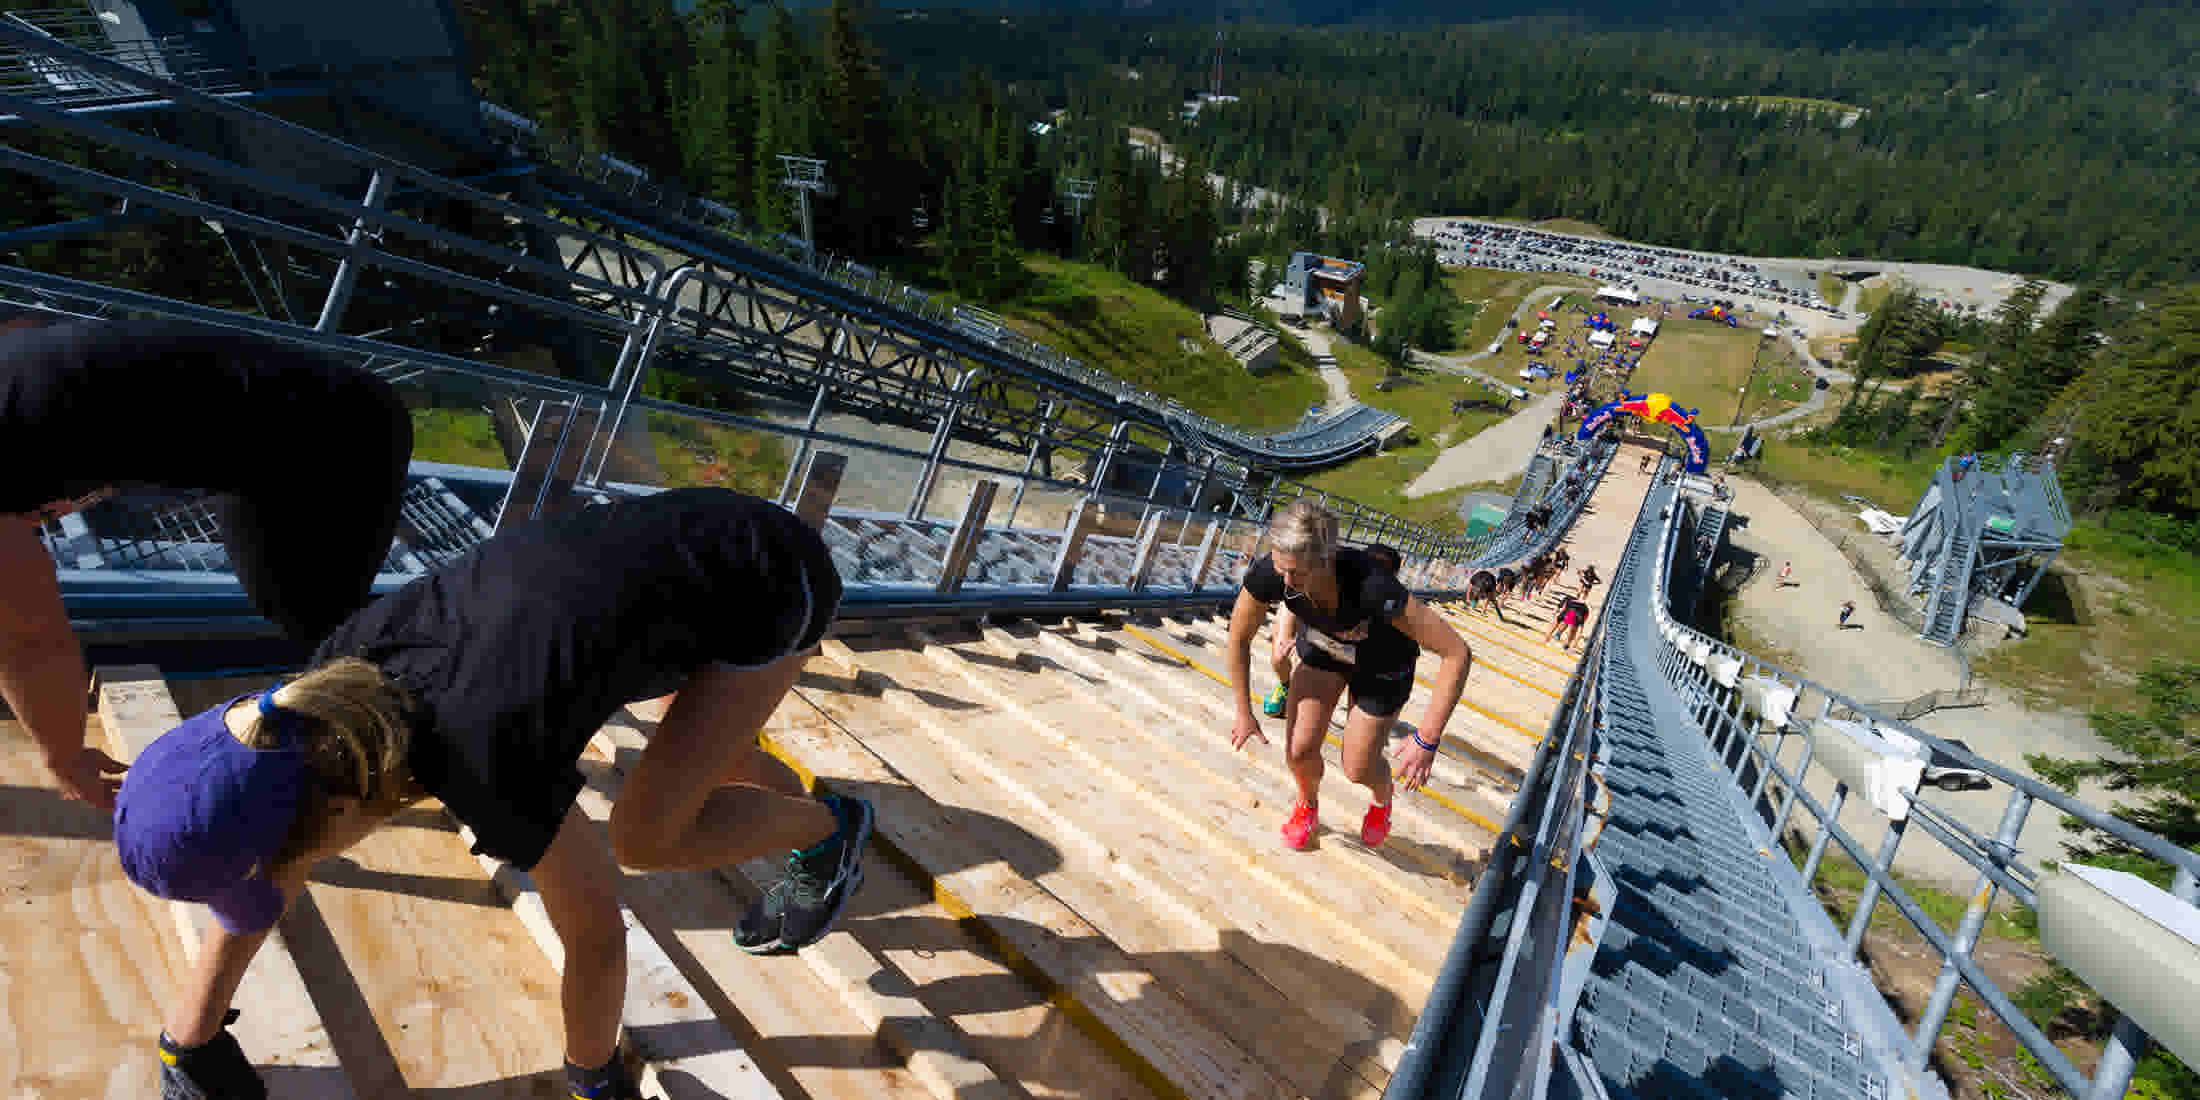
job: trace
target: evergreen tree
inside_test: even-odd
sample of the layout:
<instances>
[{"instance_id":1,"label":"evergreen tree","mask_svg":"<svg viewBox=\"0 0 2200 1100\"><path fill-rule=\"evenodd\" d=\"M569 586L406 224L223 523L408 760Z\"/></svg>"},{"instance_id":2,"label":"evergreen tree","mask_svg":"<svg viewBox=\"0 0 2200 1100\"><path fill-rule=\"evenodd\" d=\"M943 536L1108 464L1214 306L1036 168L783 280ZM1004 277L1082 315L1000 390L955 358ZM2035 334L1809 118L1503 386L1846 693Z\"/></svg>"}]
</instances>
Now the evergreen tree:
<instances>
[{"instance_id":1,"label":"evergreen tree","mask_svg":"<svg viewBox=\"0 0 2200 1100\"><path fill-rule=\"evenodd\" d=\"M1216 238L1220 228L1215 196L1204 160L1194 157L1182 162L1169 187L1166 238L1167 292L1194 305L1205 305L1213 296L1216 259Z\"/></svg>"},{"instance_id":2,"label":"evergreen tree","mask_svg":"<svg viewBox=\"0 0 2200 1100\"><path fill-rule=\"evenodd\" d=\"M1950 437L1968 401L1982 397L1993 388L1999 372L2012 368L2031 339L2040 306L2048 285L2039 279L2028 279L1996 308L1991 327L1970 368L1964 372L1951 389L1950 398L1932 441L1933 446L1940 446ZM1964 448L1968 450L1981 449L1974 445Z\"/></svg>"},{"instance_id":3,"label":"evergreen tree","mask_svg":"<svg viewBox=\"0 0 2200 1100\"><path fill-rule=\"evenodd\" d=\"M2141 675L2136 695L2143 708L2135 713L2099 707L2088 717L2093 730L2119 753L2119 757L2082 761L2028 753L2027 762L2046 781L2074 793L2079 781L2104 780L2110 790L2146 796L2137 805L2117 804L2112 811L2116 816L2188 850L2200 850L2200 725L2200 664L2157 661ZM2168 866L2108 834L2068 818L2064 825L2075 837L2064 844L2070 857L2091 865L2108 866L2138 874L2166 887L2171 876Z\"/></svg>"},{"instance_id":4,"label":"evergreen tree","mask_svg":"<svg viewBox=\"0 0 2200 1100\"><path fill-rule=\"evenodd\" d=\"M2102 295L2093 288L2082 288L2063 302L2042 324L2028 334L2020 351L1994 372L1990 386L1980 395L1975 421L1967 437L1970 450L1996 450L2007 445L2040 415L2084 370L2096 345L2095 334L2101 317Z\"/></svg>"},{"instance_id":5,"label":"evergreen tree","mask_svg":"<svg viewBox=\"0 0 2200 1100\"><path fill-rule=\"evenodd\" d=\"M747 209L764 232L784 232L795 227L793 199L783 184L785 169L779 155L816 155L808 107L813 102L810 77L815 65L790 13L780 3L771 3L753 67L751 100L754 105L753 177Z\"/></svg>"},{"instance_id":6,"label":"evergreen tree","mask_svg":"<svg viewBox=\"0 0 2200 1100\"><path fill-rule=\"evenodd\" d=\"M831 147L828 170L836 193L827 205L832 217L819 219L819 236L860 255L880 255L891 248L905 218L914 207L915 183L898 171L901 146L892 124L893 111L884 74L875 50L858 25L857 0L835 0L827 12L822 45L822 112L825 131Z\"/></svg>"},{"instance_id":7,"label":"evergreen tree","mask_svg":"<svg viewBox=\"0 0 2200 1100\"><path fill-rule=\"evenodd\" d=\"M682 177L692 188L736 205L746 205L750 180L754 175L753 123L756 113L750 100L755 89L744 73L749 51L739 29L739 10L731 0L698 0L688 17L688 29L694 44L695 64L680 106L680 136L683 140Z\"/></svg>"},{"instance_id":8,"label":"evergreen tree","mask_svg":"<svg viewBox=\"0 0 2200 1100\"><path fill-rule=\"evenodd\" d=\"M1846 404L1853 405L1866 382L1881 378L1898 366L1907 363L1932 337L1933 322L1927 313L1929 306L1908 284L1899 284L1871 315L1861 329L1853 352L1852 369L1856 382Z\"/></svg>"},{"instance_id":9,"label":"evergreen tree","mask_svg":"<svg viewBox=\"0 0 2200 1100\"><path fill-rule=\"evenodd\" d=\"M2121 329L2081 386L2082 402L2075 415L2078 458L2100 474L2095 506L2122 503L2189 519L2200 508L2200 388L2200 286L2186 286L2153 303Z\"/></svg>"}]
</instances>

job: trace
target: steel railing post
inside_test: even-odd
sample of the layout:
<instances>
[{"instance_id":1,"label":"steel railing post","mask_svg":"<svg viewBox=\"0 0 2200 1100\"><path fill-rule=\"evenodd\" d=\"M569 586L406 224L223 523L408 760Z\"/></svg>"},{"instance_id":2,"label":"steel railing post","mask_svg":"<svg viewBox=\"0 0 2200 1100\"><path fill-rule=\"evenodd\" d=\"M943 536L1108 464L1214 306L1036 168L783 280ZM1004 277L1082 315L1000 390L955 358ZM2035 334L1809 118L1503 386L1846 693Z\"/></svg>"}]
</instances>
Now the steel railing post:
<instances>
[{"instance_id":1,"label":"steel railing post","mask_svg":"<svg viewBox=\"0 0 2200 1100\"><path fill-rule=\"evenodd\" d=\"M1930 1058L1937 1034L1953 1001L1960 978L1952 961L1945 960L1920 1021L1907 1060L1912 1069L1922 1069ZM1976 943L1998 892L1998 887L1992 876L1982 871L1971 901L1955 934L1953 946L1957 954L1968 955ZM2016 845L2032 801L2028 793L2017 790L2012 792L1987 858L2003 869L2016 853Z\"/></svg>"},{"instance_id":2,"label":"steel railing post","mask_svg":"<svg viewBox=\"0 0 2200 1100\"><path fill-rule=\"evenodd\" d=\"M1060 402L1050 399L1043 402L1039 426L1035 434L1033 443L1012 495L1002 526L1012 530L1031 474L1036 467L1040 455L1050 444L1051 432L1060 407Z\"/></svg>"},{"instance_id":3,"label":"steel railing post","mask_svg":"<svg viewBox=\"0 0 2200 1100\"><path fill-rule=\"evenodd\" d=\"M361 267L356 253L363 248L371 250L372 246L365 244L371 234L365 218L355 221L346 238L347 254L339 265L314 328L321 333L334 331L347 307ZM378 166L371 175L363 205L370 210L381 210L392 186L393 174Z\"/></svg>"},{"instance_id":4,"label":"steel railing post","mask_svg":"<svg viewBox=\"0 0 2200 1100\"><path fill-rule=\"evenodd\" d=\"M847 463L847 456L838 452L820 451L812 459L805 473L792 510L806 523L813 528L822 530L828 518Z\"/></svg>"},{"instance_id":5,"label":"steel railing post","mask_svg":"<svg viewBox=\"0 0 2200 1100\"><path fill-rule=\"evenodd\" d=\"M788 504L793 498L797 483L797 478L812 446L812 437L818 426L830 387L830 382L821 382L804 423L803 432L776 499L782 505Z\"/></svg>"},{"instance_id":6,"label":"steel railing post","mask_svg":"<svg viewBox=\"0 0 2200 1100\"><path fill-rule=\"evenodd\" d=\"M913 490L906 514L912 520L922 519L930 496L935 488L941 462L945 455L968 390L982 372L983 367L973 367L966 371L958 380L936 427L925 466Z\"/></svg>"},{"instance_id":7,"label":"steel railing post","mask_svg":"<svg viewBox=\"0 0 2200 1100\"><path fill-rule=\"evenodd\" d=\"M1827 805L1825 812L1819 819L1820 830L1813 842L1800 873L1806 885L1812 881L1830 840L1832 830L1846 799L1847 787L1845 783L1837 783Z\"/></svg>"},{"instance_id":8,"label":"steel railing post","mask_svg":"<svg viewBox=\"0 0 2200 1100\"><path fill-rule=\"evenodd\" d=\"M1893 862L1906 826L1906 818L1902 820L1890 820L1887 830L1873 867L1867 871L1869 877L1858 900L1858 904L1845 938L1845 957L1853 959L1857 953L1882 889L1882 879L1891 873Z\"/></svg>"}]
</instances>

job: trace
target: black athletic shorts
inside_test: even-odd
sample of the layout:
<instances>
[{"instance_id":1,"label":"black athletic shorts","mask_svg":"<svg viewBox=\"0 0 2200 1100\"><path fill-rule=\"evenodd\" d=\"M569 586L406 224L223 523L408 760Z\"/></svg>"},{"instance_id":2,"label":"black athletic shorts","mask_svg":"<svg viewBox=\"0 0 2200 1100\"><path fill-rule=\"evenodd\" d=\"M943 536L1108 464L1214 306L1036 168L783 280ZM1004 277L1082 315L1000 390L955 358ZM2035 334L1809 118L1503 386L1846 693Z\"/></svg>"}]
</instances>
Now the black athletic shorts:
<instances>
[{"instance_id":1,"label":"black athletic shorts","mask_svg":"<svg viewBox=\"0 0 2200 1100\"><path fill-rule=\"evenodd\" d=\"M769 501L723 489L676 489L512 526L351 617L326 639L314 662L347 655L368 659L409 690L418 706L406 759L417 780L477 834L477 850L529 870L547 849L584 781L576 763L594 733L625 704L678 690L696 671L716 662L755 669L809 649L823 638L841 602L843 586L823 538L792 513ZM753 731L727 729L727 736L753 736Z\"/></svg>"},{"instance_id":2,"label":"black athletic shorts","mask_svg":"<svg viewBox=\"0 0 2200 1100\"><path fill-rule=\"evenodd\" d=\"M1362 712L1376 717L1391 717L1398 713L1409 698L1413 684L1413 672L1418 653L1375 655L1375 659L1348 665L1342 664L1317 647L1311 645L1302 633L1297 649L1298 660L1304 665L1343 676L1352 694L1353 706ZM1371 656L1362 650L1363 657Z\"/></svg>"},{"instance_id":3,"label":"black athletic shorts","mask_svg":"<svg viewBox=\"0 0 2200 1100\"><path fill-rule=\"evenodd\" d=\"M0 332L0 513L36 513L54 501L81 500L109 488L210 494L232 566L254 607L299 643L316 643L368 600L373 580L391 551L413 439L410 418L396 389L373 373L302 346L221 327L174 321L70 321Z\"/></svg>"}]
</instances>

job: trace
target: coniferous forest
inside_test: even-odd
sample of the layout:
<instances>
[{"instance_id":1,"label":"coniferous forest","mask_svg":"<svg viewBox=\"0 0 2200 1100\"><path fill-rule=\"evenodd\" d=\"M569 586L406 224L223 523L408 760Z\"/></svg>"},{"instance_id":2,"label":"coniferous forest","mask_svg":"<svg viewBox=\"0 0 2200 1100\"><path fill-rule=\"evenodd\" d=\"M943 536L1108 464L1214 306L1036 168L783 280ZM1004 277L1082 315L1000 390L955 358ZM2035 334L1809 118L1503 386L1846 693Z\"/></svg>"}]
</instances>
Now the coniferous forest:
<instances>
[{"instance_id":1,"label":"coniferous forest","mask_svg":"<svg viewBox=\"0 0 2200 1100\"><path fill-rule=\"evenodd\" d=\"M892 266L980 301L1011 297L1022 277L1021 250L1072 252L1196 304L1244 296L1253 260L1275 266L1299 247L1368 259L1369 293L1428 323L1377 337L1383 345L1442 345L1441 279L1428 252L1405 246L1405 218L1433 214L1583 219L1638 241L1761 255L1848 256L1972 265L2080 283L2089 290L2044 317L2032 296L1959 332L1904 297L1881 309L1853 367L1868 381L1829 432L1856 444L1892 449L2032 447L2071 436L2069 473L2096 508L2134 508L2190 523L2200 511L2200 459L2192 459L2182 402L2160 400L2102 413L2139 373L2157 398L2189 388L2182 357L2200 338L2184 309L2134 310L2146 298L2182 305L2200 254L2192 75L2200 23L2173 6L2129 0L2103 6L2017 0L1917 10L1831 0L1787 6L1741 0L1696 14L1633 5L1606 20L1521 18L1463 26L1286 26L1228 22L1221 36L1221 90L1239 98L1184 118L1186 96L1213 86L1218 28L1207 18L1147 14L877 9L846 0L805 11L725 0L461 0L482 93L740 208L767 231L794 227L778 154L821 156L835 189L814 205L819 246ZM1951 394L1930 399L1868 383L1954 339L1982 349ZM1175 171L1128 145L1135 126L1185 155ZM1097 194L1075 221L1061 191L1070 176L1095 181ZM1281 206L1254 207L1247 185L1284 192ZM1239 185L1220 198L1198 182L1211 170Z\"/></svg>"}]
</instances>

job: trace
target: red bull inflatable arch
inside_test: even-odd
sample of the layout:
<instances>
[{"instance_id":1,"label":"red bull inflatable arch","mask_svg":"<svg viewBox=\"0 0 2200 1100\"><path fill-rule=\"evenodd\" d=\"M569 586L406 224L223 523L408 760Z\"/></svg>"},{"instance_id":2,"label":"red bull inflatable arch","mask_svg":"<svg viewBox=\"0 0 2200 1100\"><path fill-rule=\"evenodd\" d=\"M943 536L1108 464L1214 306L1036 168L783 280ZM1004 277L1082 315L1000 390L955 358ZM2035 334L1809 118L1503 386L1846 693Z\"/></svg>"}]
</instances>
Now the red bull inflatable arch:
<instances>
[{"instance_id":1,"label":"red bull inflatable arch","mask_svg":"<svg viewBox=\"0 0 2200 1100\"><path fill-rule=\"evenodd\" d=\"M1577 433L1577 440L1588 441L1614 417L1623 413L1632 414L1646 421L1670 425L1683 439L1686 446L1685 470L1690 473L1704 473L1708 459L1708 442L1694 421L1699 410L1682 409L1673 405L1669 395L1661 393L1640 395L1624 392L1620 399L1595 410L1584 419Z\"/></svg>"}]
</instances>

